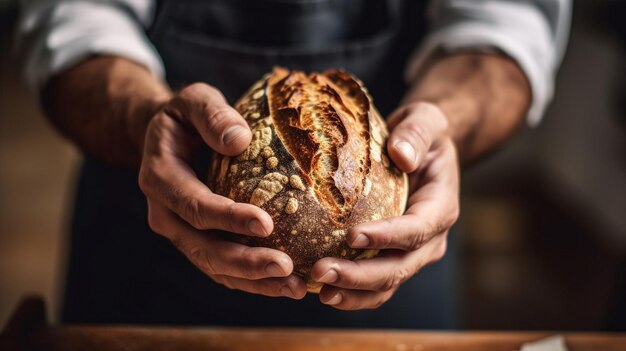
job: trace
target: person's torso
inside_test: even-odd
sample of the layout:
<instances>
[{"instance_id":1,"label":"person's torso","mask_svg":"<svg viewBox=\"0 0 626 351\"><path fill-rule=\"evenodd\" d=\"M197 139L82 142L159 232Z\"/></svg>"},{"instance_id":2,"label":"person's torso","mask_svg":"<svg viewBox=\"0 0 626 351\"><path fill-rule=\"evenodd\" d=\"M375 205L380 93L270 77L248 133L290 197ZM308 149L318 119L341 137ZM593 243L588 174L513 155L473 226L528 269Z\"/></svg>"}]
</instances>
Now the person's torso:
<instances>
[{"instance_id":1,"label":"person's torso","mask_svg":"<svg viewBox=\"0 0 626 351\"><path fill-rule=\"evenodd\" d=\"M144 323L334 327L440 328L453 326L455 277L449 258L420 272L419 278L407 281L388 303L375 310L352 312L338 311L320 303L317 296L310 294L299 302L284 298L272 298L230 290L214 282L199 271L170 243L148 229L145 198L137 186L137 172L115 168L88 159L83 169L75 206L70 263L62 321L72 323ZM383 115L395 108L404 90L402 73L407 56L417 45L424 28L424 1L410 0L173 0L159 2L156 20L149 34L164 62L168 81L175 90L190 82L202 81L218 87L232 104L254 82L276 65L309 71L342 68L363 80ZM200 171L208 169L205 164L196 166L200 179L207 179Z\"/></svg>"},{"instance_id":2,"label":"person's torso","mask_svg":"<svg viewBox=\"0 0 626 351\"><path fill-rule=\"evenodd\" d=\"M220 89L232 104L246 89L276 65L308 71L319 71L338 68L344 69L361 79L372 93L376 104L383 114L395 108L405 89L402 75L407 57L417 45L425 27L425 1L407 0L253 0L163 0L158 2L156 18L149 34L164 63L168 81L176 89L195 81L203 81Z\"/></svg>"}]
</instances>

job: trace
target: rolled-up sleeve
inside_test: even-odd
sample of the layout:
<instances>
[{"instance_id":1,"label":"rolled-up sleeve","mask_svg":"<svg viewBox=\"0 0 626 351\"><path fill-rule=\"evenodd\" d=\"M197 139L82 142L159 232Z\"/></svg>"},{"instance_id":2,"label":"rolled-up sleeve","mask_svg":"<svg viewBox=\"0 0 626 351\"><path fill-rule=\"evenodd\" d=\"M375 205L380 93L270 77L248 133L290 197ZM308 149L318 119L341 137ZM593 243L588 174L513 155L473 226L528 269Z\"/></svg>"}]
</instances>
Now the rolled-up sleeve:
<instances>
[{"instance_id":1,"label":"rolled-up sleeve","mask_svg":"<svg viewBox=\"0 0 626 351\"><path fill-rule=\"evenodd\" d=\"M163 77L164 71L160 57L146 36L145 29L153 19L154 3L149 0L112 0L88 1L54 0L30 1L26 0L21 2L21 17L17 29L18 54L22 63L27 83L34 92L38 92L41 87L51 76L64 70L92 55L115 55L127 58L145 66L155 75Z\"/></svg>"},{"instance_id":2,"label":"rolled-up sleeve","mask_svg":"<svg viewBox=\"0 0 626 351\"><path fill-rule=\"evenodd\" d=\"M553 94L555 75L564 53L569 31L571 12L571 4L569 0L520 0L516 1L506 0L436 0L431 3L429 10L430 31L410 61L406 71L406 77L409 82L413 80L428 57L436 50L452 51L483 50L499 50L516 61L527 77L532 91L532 102L528 112L527 121L532 126L539 122Z\"/></svg>"}]
</instances>

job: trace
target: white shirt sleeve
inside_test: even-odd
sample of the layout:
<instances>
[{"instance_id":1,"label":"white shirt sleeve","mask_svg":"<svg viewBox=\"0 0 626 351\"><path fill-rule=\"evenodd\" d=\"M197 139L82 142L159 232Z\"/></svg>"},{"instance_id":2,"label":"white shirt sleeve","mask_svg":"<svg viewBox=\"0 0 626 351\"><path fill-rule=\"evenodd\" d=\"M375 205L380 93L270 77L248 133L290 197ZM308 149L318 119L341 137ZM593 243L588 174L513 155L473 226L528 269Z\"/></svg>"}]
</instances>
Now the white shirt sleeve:
<instances>
[{"instance_id":1,"label":"white shirt sleeve","mask_svg":"<svg viewBox=\"0 0 626 351\"><path fill-rule=\"evenodd\" d=\"M156 76L164 76L164 69L160 57L146 36L145 29L154 18L154 0L21 0L21 11L17 33L18 51L29 87L36 93L51 76L64 70L94 54L123 56L145 66Z\"/></svg>"},{"instance_id":2,"label":"white shirt sleeve","mask_svg":"<svg viewBox=\"0 0 626 351\"><path fill-rule=\"evenodd\" d=\"M569 31L571 12L571 0L434 0L430 5L429 11L430 31L409 62L406 72L406 79L412 82L426 60L435 50L454 51L493 49L499 50L515 60L528 78L532 92L532 101L527 118L529 125L537 125L553 95L554 79L565 50Z\"/></svg>"}]
</instances>

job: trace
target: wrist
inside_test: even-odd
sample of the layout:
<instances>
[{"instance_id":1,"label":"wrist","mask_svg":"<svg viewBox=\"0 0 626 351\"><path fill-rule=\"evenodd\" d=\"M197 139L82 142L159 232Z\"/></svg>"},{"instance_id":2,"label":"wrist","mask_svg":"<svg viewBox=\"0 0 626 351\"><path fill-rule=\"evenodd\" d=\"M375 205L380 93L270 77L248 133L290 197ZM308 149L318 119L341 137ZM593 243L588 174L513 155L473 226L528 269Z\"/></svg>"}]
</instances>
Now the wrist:
<instances>
[{"instance_id":1,"label":"wrist","mask_svg":"<svg viewBox=\"0 0 626 351\"><path fill-rule=\"evenodd\" d=\"M494 149L510 136L521 125L530 101L530 87L524 74L514 61L504 55L479 53L458 53L454 54L436 54L426 64L404 100L429 102L437 106L448 120L451 136L459 152L459 157L462 163L468 163Z\"/></svg>"},{"instance_id":2,"label":"wrist","mask_svg":"<svg viewBox=\"0 0 626 351\"><path fill-rule=\"evenodd\" d=\"M156 78L143 66L123 58L111 56L96 56L86 60L51 78L42 89L42 103L47 115L55 126L89 156L112 165L138 166L141 158L145 129L150 119L171 94L166 84Z\"/></svg>"},{"instance_id":3,"label":"wrist","mask_svg":"<svg viewBox=\"0 0 626 351\"><path fill-rule=\"evenodd\" d=\"M170 99L172 94L166 83L154 77L145 67L122 58L102 58L108 61L106 72L106 90L107 96L106 100L110 101L112 111L119 123L118 128L122 134L121 138L126 141L124 146L131 149L121 151L128 156L128 161L136 166L140 164L142 155L146 131L149 122Z\"/></svg>"}]
</instances>

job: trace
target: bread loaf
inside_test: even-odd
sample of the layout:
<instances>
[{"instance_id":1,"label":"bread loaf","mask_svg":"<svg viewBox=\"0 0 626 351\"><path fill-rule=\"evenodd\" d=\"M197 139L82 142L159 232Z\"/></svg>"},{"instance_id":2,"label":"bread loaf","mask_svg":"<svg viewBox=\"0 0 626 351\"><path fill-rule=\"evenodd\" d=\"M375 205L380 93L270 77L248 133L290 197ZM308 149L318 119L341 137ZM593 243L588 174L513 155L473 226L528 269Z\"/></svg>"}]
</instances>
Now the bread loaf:
<instances>
[{"instance_id":1,"label":"bread loaf","mask_svg":"<svg viewBox=\"0 0 626 351\"><path fill-rule=\"evenodd\" d=\"M210 185L213 191L239 202L251 203L267 211L274 221L274 232L266 238L237 237L248 245L276 248L286 252L294 261L294 272L305 277L310 292L318 292L322 286L309 278L310 269L315 262L324 257L335 257L353 260L375 256L377 252L373 250L355 250L346 245L345 236L349 228L363 222L401 215L405 208L408 189L406 175L397 169L388 158L386 151L387 128L362 83L345 72L337 70L308 74L276 67L273 72L263 77L234 106L247 121L253 133L251 144L241 155L231 158L215 153L212 159Z\"/></svg>"}]
</instances>

